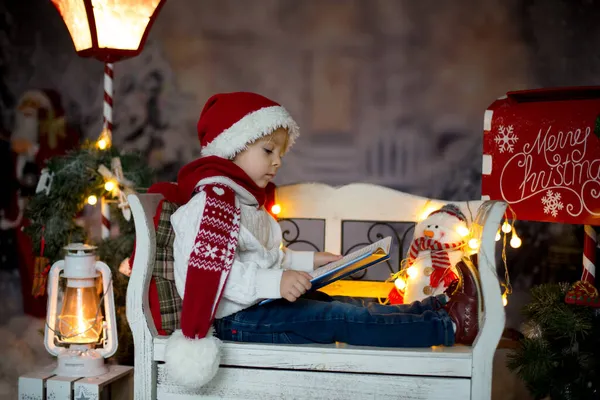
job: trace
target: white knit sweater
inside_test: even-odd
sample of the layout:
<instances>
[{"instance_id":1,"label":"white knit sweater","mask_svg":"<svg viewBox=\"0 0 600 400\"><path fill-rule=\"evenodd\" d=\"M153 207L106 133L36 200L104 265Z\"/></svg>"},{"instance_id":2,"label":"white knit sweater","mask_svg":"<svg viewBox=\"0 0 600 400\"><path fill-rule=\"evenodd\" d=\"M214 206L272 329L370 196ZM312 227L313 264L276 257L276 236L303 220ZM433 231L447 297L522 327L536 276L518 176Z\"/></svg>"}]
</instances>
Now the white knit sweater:
<instances>
[{"instance_id":1,"label":"white knit sweater","mask_svg":"<svg viewBox=\"0 0 600 400\"><path fill-rule=\"evenodd\" d=\"M214 177L201 180L197 186L213 183L222 183L234 189L236 193L236 205L241 208L241 223L234 261L216 313L216 318L222 318L249 307L266 298L280 298L280 282L284 269L307 271L313 271L314 253L288 250L282 247L282 234L278 222L262 208L257 208L257 201L248 191L228 178ZM201 191L187 203L179 208L170 218L175 233L174 248L174 262L175 282L178 293L183 300L189 258L199 227L205 204L205 195Z\"/></svg>"}]
</instances>

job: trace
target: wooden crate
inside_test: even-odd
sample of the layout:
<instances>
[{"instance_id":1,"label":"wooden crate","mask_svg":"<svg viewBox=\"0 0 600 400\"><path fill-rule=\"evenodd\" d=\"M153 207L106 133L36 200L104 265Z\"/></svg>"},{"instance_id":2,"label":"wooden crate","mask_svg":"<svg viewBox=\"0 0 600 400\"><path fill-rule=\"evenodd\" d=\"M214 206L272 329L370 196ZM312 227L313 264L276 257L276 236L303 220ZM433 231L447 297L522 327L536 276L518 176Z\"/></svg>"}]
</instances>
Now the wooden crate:
<instances>
[{"instance_id":1,"label":"wooden crate","mask_svg":"<svg viewBox=\"0 0 600 400\"><path fill-rule=\"evenodd\" d=\"M112 365L108 366L109 370L106 374L90 378L76 377L67 377L55 375L53 372L56 365L49 365L19 377L19 400L128 400L133 399L133 367L128 366Z\"/></svg>"}]
</instances>

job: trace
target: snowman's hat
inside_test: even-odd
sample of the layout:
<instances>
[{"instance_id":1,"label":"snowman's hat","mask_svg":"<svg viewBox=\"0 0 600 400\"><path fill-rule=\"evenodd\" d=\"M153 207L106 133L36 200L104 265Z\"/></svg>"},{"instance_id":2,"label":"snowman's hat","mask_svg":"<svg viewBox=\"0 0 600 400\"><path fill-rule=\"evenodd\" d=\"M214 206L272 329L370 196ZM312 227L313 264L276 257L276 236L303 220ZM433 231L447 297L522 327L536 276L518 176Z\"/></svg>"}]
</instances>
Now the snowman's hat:
<instances>
[{"instance_id":1,"label":"snowman's hat","mask_svg":"<svg viewBox=\"0 0 600 400\"><path fill-rule=\"evenodd\" d=\"M447 204L445 205L439 209L430 213L429 216L440 213L445 213L453 216L465 223L467 223L467 221L465 216L457 206L453 204Z\"/></svg>"}]
</instances>

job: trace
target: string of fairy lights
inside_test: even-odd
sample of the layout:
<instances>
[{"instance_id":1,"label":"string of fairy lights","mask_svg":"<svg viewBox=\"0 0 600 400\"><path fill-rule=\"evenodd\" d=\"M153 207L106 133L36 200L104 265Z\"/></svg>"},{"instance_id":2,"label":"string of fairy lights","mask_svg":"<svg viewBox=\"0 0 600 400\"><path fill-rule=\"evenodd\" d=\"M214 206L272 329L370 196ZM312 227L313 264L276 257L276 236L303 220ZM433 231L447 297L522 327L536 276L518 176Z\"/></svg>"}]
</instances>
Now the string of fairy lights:
<instances>
[{"instance_id":1,"label":"string of fairy lights","mask_svg":"<svg viewBox=\"0 0 600 400\"><path fill-rule=\"evenodd\" d=\"M508 298L512 293L512 287L507 266L507 258L506 253L508 235L510 239L508 243L514 249L520 248L522 244L522 240L518 235L514 225L516 218L514 211L509 206L509 210L512 214L511 220L506 213L505 218L495 237L496 242L503 240L502 244L501 257L504 268L504 282L501 282L502 292L502 299L504 307L508 305ZM464 244L457 249L464 251L467 257L472 254L477 253L480 247L480 240L477 236L481 228L474 223L472 223L470 228L461 225L456 228L457 233L463 238ZM402 293L410 283L410 280L417 279L419 271L414 265L408 266L408 258L401 260L399 271L391 275L385 282L394 282L395 287ZM419 217L419 221L422 221L438 208L427 205ZM282 209L281 204L274 204L271 209L271 213L276 216L281 213ZM389 302L389 299L381 299L380 297L379 302L385 304Z\"/></svg>"}]
</instances>

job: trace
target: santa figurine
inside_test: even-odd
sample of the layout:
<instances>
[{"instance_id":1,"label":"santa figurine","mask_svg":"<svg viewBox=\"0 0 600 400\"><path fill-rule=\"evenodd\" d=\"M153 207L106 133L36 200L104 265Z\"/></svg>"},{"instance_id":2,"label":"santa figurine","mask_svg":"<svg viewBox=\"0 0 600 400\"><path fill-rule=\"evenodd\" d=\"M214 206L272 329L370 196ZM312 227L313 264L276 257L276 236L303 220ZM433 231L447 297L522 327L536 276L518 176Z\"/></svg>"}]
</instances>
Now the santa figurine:
<instances>
[{"instance_id":1,"label":"santa figurine","mask_svg":"<svg viewBox=\"0 0 600 400\"><path fill-rule=\"evenodd\" d=\"M427 297L442 294L450 285L454 281L458 279L455 266L461 260L465 243L463 238L469 232L464 214L455 205L448 204L433 212L415 226L414 238L410 248L406 266L406 278L404 291L401 295L405 304L422 300Z\"/></svg>"},{"instance_id":2,"label":"santa figurine","mask_svg":"<svg viewBox=\"0 0 600 400\"><path fill-rule=\"evenodd\" d=\"M9 186L10 191L3 202L5 206L0 211L0 230L4 231L0 237L12 236L15 242L12 247L17 253L16 261L20 272L25 313L34 316L45 317L46 301L43 297L36 299L31 295L34 277L34 260L36 255L33 251L31 240L21 229L29 223L23 216L28 199L35 194L41 172L49 158L64 154L79 144L79 134L67 125L60 95L54 90L28 90L19 98L15 112L15 125L9 138L11 154L7 181L15 184Z\"/></svg>"}]
</instances>

